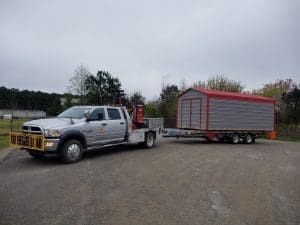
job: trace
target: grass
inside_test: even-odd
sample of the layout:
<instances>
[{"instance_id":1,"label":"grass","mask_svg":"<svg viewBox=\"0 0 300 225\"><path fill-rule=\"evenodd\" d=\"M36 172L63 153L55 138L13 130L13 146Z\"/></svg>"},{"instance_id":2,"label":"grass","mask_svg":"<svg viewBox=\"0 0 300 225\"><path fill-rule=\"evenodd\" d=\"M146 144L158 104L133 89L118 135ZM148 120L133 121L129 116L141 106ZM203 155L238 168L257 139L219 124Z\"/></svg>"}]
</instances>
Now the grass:
<instances>
[{"instance_id":1,"label":"grass","mask_svg":"<svg viewBox=\"0 0 300 225\"><path fill-rule=\"evenodd\" d=\"M0 148L7 147L9 143L8 142L8 136L6 135L2 136L0 136Z\"/></svg>"},{"instance_id":2,"label":"grass","mask_svg":"<svg viewBox=\"0 0 300 225\"><path fill-rule=\"evenodd\" d=\"M20 131L22 130L22 126L24 122L29 121L25 119L16 119L12 120L12 123L10 120L6 120L0 119L0 135L7 135L11 130L11 125L13 131Z\"/></svg>"},{"instance_id":3,"label":"grass","mask_svg":"<svg viewBox=\"0 0 300 225\"><path fill-rule=\"evenodd\" d=\"M28 119L15 119L11 122L10 120L4 120L0 119L0 148L6 147L9 145L8 140L8 135L11 130L11 126L12 127L12 131L18 132L22 130L22 126L24 122L28 121Z\"/></svg>"},{"instance_id":4,"label":"grass","mask_svg":"<svg viewBox=\"0 0 300 225\"><path fill-rule=\"evenodd\" d=\"M288 136L278 136L277 140L284 141L296 142L300 142L300 137Z\"/></svg>"},{"instance_id":5,"label":"grass","mask_svg":"<svg viewBox=\"0 0 300 225\"><path fill-rule=\"evenodd\" d=\"M289 126L285 124L278 124L276 128L277 136L277 140L286 141L300 142L300 128L298 125L297 129L295 126Z\"/></svg>"}]
</instances>

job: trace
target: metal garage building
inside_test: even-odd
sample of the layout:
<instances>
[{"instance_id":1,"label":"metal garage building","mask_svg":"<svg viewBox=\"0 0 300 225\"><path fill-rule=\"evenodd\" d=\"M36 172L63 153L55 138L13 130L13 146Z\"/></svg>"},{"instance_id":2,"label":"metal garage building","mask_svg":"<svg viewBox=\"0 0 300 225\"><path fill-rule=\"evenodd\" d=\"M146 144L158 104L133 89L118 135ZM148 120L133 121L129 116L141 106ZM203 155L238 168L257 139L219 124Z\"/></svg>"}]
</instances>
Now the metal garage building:
<instances>
[{"instance_id":1,"label":"metal garage building","mask_svg":"<svg viewBox=\"0 0 300 225\"><path fill-rule=\"evenodd\" d=\"M36 110L16 110L4 109L0 109L0 118L4 118L4 117L9 115L12 118L44 118L46 117L46 113L44 111Z\"/></svg>"},{"instance_id":2,"label":"metal garage building","mask_svg":"<svg viewBox=\"0 0 300 225\"><path fill-rule=\"evenodd\" d=\"M179 96L177 102L177 128L189 129L212 130L245 130L270 131L274 130L275 110L275 100L270 98L246 94L211 90L190 88Z\"/></svg>"}]
</instances>

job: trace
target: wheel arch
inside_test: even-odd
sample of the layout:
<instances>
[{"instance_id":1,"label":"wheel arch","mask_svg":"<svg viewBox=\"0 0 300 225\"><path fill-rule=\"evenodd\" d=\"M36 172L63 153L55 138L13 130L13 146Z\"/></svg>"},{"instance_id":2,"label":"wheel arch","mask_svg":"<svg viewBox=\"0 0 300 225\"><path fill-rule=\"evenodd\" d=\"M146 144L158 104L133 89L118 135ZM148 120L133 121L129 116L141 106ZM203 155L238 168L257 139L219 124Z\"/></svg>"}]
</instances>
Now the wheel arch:
<instances>
[{"instance_id":1,"label":"wheel arch","mask_svg":"<svg viewBox=\"0 0 300 225\"><path fill-rule=\"evenodd\" d=\"M74 139L80 141L80 142L82 145L83 149L86 149L87 145L85 136L79 131L69 131L65 133L61 136L61 137L60 141L58 145L58 151L60 151L64 144L68 141Z\"/></svg>"}]
</instances>

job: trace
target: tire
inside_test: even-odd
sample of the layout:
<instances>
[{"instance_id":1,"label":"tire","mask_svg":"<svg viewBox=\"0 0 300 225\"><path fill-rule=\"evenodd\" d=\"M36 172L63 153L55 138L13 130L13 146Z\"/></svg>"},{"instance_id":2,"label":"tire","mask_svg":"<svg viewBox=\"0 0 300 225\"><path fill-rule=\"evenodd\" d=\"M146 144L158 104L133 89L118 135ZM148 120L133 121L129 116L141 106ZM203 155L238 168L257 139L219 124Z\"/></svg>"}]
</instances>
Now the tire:
<instances>
[{"instance_id":1,"label":"tire","mask_svg":"<svg viewBox=\"0 0 300 225\"><path fill-rule=\"evenodd\" d=\"M234 133L231 137L231 143L234 144L238 144L239 142L239 138L240 138L238 134L236 133Z\"/></svg>"},{"instance_id":2,"label":"tire","mask_svg":"<svg viewBox=\"0 0 300 225\"><path fill-rule=\"evenodd\" d=\"M250 144L254 143L254 139L252 134L251 133L247 133L244 138L244 143L246 144Z\"/></svg>"},{"instance_id":3,"label":"tire","mask_svg":"<svg viewBox=\"0 0 300 225\"><path fill-rule=\"evenodd\" d=\"M43 152L39 153L41 152L28 152L29 155L36 159L40 159L44 158L45 154Z\"/></svg>"},{"instance_id":4,"label":"tire","mask_svg":"<svg viewBox=\"0 0 300 225\"><path fill-rule=\"evenodd\" d=\"M222 143L226 142L225 141L225 138L223 137L218 137L217 140Z\"/></svg>"},{"instance_id":5,"label":"tire","mask_svg":"<svg viewBox=\"0 0 300 225\"><path fill-rule=\"evenodd\" d=\"M73 139L72 140L68 140L63 146L60 152L60 159L65 163L74 163L80 161L81 157L82 157L83 151L82 145L80 141Z\"/></svg>"},{"instance_id":6,"label":"tire","mask_svg":"<svg viewBox=\"0 0 300 225\"><path fill-rule=\"evenodd\" d=\"M154 146L155 140L153 133L149 132L150 133L146 133L145 138L144 147L148 148L152 148Z\"/></svg>"}]
</instances>

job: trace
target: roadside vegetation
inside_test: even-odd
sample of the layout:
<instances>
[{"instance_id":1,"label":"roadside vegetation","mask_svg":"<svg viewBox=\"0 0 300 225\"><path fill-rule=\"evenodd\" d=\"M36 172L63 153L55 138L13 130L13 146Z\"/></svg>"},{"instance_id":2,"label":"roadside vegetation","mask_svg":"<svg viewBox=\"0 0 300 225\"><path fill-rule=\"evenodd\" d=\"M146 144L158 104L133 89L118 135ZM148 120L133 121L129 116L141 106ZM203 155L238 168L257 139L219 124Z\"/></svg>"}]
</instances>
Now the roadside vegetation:
<instances>
[{"instance_id":1,"label":"roadside vegetation","mask_svg":"<svg viewBox=\"0 0 300 225\"><path fill-rule=\"evenodd\" d=\"M20 119L6 120L0 119L0 148L8 146L9 133L11 130L16 132L22 130L22 127L23 123L27 121L26 119Z\"/></svg>"}]
</instances>

